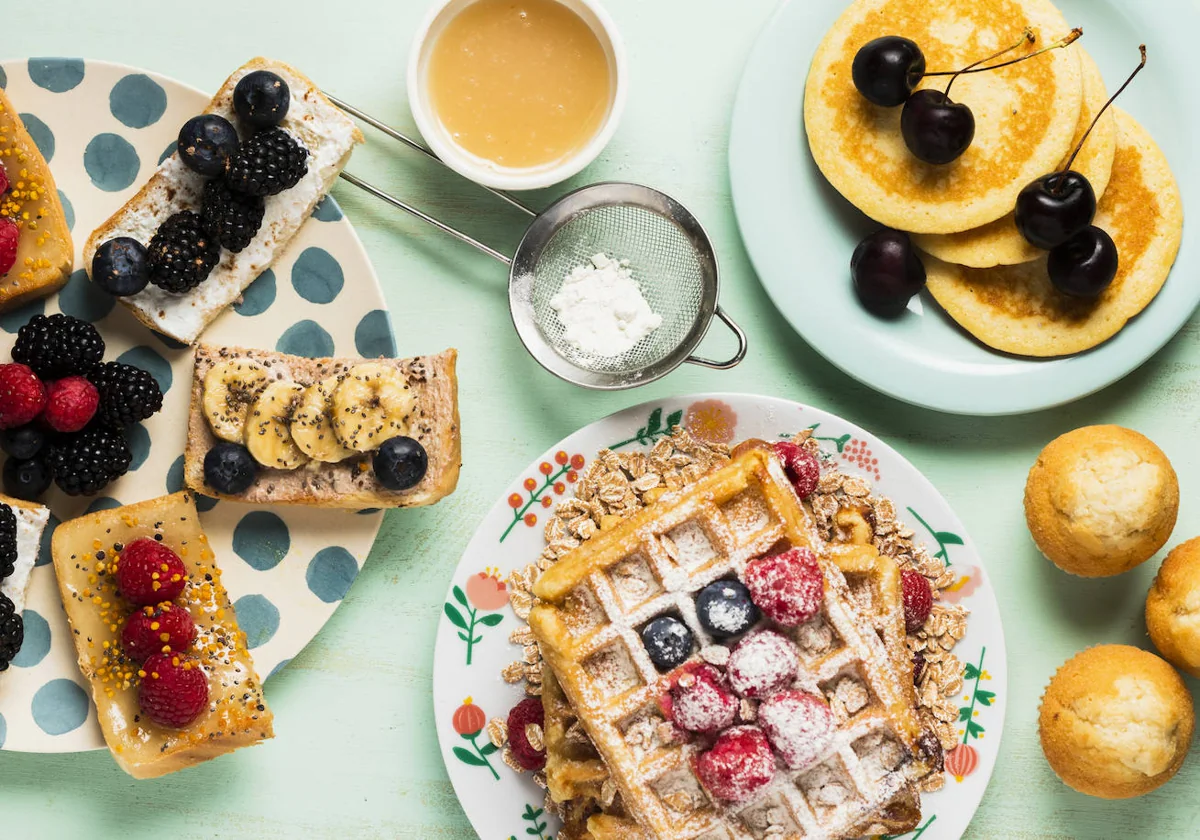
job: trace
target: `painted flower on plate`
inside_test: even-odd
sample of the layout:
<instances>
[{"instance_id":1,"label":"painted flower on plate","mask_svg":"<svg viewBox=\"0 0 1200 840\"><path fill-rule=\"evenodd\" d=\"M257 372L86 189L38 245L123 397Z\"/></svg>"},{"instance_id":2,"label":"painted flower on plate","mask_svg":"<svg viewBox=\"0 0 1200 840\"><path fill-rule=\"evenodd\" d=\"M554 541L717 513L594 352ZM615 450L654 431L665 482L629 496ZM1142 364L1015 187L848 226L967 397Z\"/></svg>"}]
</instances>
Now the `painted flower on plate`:
<instances>
[{"instance_id":1,"label":"painted flower on plate","mask_svg":"<svg viewBox=\"0 0 1200 840\"><path fill-rule=\"evenodd\" d=\"M722 401L716 399L699 401L689 406L685 414L684 425L692 435L700 439L713 444L729 444L733 439L737 423L737 416L732 407Z\"/></svg>"},{"instance_id":2,"label":"painted flower on plate","mask_svg":"<svg viewBox=\"0 0 1200 840\"><path fill-rule=\"evenodd\" d=\"M469 577L465 586L467 598L476 609L491 611L500 609L508 603L508 593L505 583L499 579L498 571L489 569Z\"/></svg>"}]
</instances>

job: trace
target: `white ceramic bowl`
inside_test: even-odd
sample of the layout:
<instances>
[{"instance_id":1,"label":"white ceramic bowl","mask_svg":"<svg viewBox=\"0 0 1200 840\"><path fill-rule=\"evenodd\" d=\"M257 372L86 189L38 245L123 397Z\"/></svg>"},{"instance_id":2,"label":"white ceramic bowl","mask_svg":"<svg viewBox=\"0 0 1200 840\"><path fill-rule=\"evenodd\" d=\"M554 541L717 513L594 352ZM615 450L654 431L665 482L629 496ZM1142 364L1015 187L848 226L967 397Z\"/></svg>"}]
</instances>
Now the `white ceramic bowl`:
<instances>
[{"instance_id":1,"label":"white ceramic bowl","mask_svg":"<svg viewBox=\"0 0 1200 840\"><path fill-rule=\"evenodd\" d=\"M612 97L607 115L600 129L590 142L565 159L542 166L526 168L503 167L466 151L454 142L431 106L427 80L428 62L433 45L448 23L475 0L436 0L416 32L411 49L407 75L407 87L410 106L418 128L429 147L451 168L465 177L491 188L509 190L528 190L542 188L561 182L578 173L598 156L616 131L627 98L627 70L623 43L612 19L596 0L555 0L578 14L594 31L606 54L612 79Z\"/></svg>"}]
</instances>

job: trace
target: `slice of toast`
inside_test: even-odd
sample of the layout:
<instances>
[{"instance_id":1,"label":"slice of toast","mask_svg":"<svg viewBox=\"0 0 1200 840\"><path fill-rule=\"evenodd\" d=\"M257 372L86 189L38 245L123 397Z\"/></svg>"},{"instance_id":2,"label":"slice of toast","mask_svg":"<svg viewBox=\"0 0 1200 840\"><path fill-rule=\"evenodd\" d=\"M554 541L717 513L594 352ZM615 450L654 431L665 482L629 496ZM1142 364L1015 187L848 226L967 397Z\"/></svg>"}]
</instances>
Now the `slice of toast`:
<instances>
[{"instance_id":1,"label":"slice of toast","mask_svg":"<svg viewBox=\"0 0 1200 840\"><path fill-rule=\"evenodd\" d=\"M220 494L205 482L203 463L205 456L217 441L203 410L204 378L215 364L235 359L251 359L269 368L276 379L289 379L305 386L347 371L367 360L356 358L307 358L270 351L200 344L196 349L185 459L185 484L201 494L254 504L292 504L351 509L375 507L413 507L433 504L455 490L462 458L457 397L456 351L452 349L437 355L407 359L372 359L392 366L404 374L416 397L408 435L422 444L429 458L425 477L409 491L391 491L380 484L371 468L370 452L335 463L310 462L294 470L261 467L255 482L241 495Z\"/></svg>"},{"instance_id":2,"label":"slice of toast","mask_svg":"<svg viewBox=\"0 0 1200 840\"><path fill-rule=\"evenodd\" d=\"M7 311L34 299L55 293L68 281L73 268L74 246L53 176L45 160L4 91L0 88L0 163L6 172L10 190L0 195L0 215L16 222L21 232L15 262L7 274L0 274L0 312Z\"/></svg>"},{"instance_id":3,"label":"slice of toast","mask_svg":"<svg viewBox=\"0 0 1200 840\"><path fill-rule=\"evenodd\" d=\"M52 553L61 596L77 650L79 666L90 685L103 736L118 765L136 779L158 777L273 737L273 716L266 703L259 680L211 549L199 523L192 493L182 492L91 514L61 524L53 534ZM185 729L167 729L141 715L138 701L139 669L121 652L121 631L126 618L134 609L117 594L110 565L125 545L141 537L159 538L183 559L189 581L176 603L186 606L197 626L197 639L188 653L197 657L209 681L210 708Z\"/></svg>"},{"instance_id":4,"label":"slice of toast","mask_svg":"<svg viewBox=\"0 0 1200 840\"><path fill-rule=\"evenodd\" d=\"M0 581L0 591L13 602L16 614L20 615L24 608L33 570L39 554L41 537L50 515L49 509L42 505L13 498L0 494L0 503L12 507L17 523L17 556L12 574Z\"/></svg>"},{"instance_id":5,"label":"slice of toast","mask_svg":"<svg viewBox=\"0 0 1200 840\"><path fill-rule=\"evenodd\" d=\"M226 117L246 137L232 106L232 95L237 82L250 71L268 70L285 79L292 95L288 113L280 127L292 134L309 151L308 172L296 186L266 200L266 209L260 230L248 246L237 255L222 248L220 262L201 285L183 294L173 294L151 284L137 294L118 299L146 326L186 344L193 344L208 325L241 295L247 286L272 265L329 190L349 159L355 145L365 140L354 122L326 98L312 81L287 64L257 57L231 75L205 110ZM142 189L89 237L84 249L84 264L90 274L94 253L103 242L118 236L130 236L146 246L164 220L183 209L199 212L206 179L187 167L176 152L166 159Z\"/></svg>"}]
</instances>

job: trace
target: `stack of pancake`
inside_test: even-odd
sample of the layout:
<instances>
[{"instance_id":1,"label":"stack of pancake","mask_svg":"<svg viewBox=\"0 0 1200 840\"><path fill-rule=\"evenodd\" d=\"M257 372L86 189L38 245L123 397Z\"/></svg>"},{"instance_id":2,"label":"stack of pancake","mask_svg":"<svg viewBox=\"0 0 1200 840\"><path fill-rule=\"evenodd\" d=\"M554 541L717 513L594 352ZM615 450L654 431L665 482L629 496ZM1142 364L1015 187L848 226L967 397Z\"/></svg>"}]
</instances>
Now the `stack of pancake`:
<instances>
[{"instance_id":1,"label":"stack of pancake","mask_svg":"<svg viewBox=\"0 0 1200 840\"><path fill-rule=\"evenodd\" d=\"M1180 246L1183 220L1181 196L1163 153L1140 123L1119 108L1109 108L1086 140L1072 168L1089 178L1099 200L1095 224L1110 233L1119 251L1119 270L1111 286L1095 301L1061 295L1048 280L1047 253L1028 244L1016 229L1013 212L1019 192L1033 180L1061 169L1109 97L1099 70L1080 42L1001 69L961 76L953 84L952 99L970 106L977 122L974 142L960 159L943 167L921 163L906 147L900 132L900 108L882 108L869 103L852 84L851 66L858 49L877 37L900 34L921 46L929 72L960 69L1013 43L1027 26L1035 33L1036 43L1020 49L1028 53L1057 41L1071 30L1065 18L1046 0L855 0L830 30L814 56L806 87L804 115L811 153L822 172L840 193L874 221L912 234L927 270L929 292L953 319L985 345L1004 352L1037 358L1080 353L1109 339L1152 301L1164 284ZM947 76L926 77L919 86L946 89Z\"/></svg>"}]
</instances>

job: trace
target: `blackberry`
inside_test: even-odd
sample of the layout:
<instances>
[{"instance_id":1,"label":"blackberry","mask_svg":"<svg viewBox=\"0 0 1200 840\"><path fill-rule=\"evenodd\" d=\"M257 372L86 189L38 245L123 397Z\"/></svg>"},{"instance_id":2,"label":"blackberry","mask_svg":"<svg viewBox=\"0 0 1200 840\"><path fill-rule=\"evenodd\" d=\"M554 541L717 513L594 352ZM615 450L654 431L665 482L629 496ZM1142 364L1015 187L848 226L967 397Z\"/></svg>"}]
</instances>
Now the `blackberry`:
<instances>
[{"instance_id":1,"label":"blackberry","mask_svg":"<svg viewBox=\"0 0 1200 840\"><path fill-rule=\"evenodd\" d=\"M4 504L0 504L0 582L14 573L17 556L17 544L16 540L17 526L16 516L11 506Z\"/></svg>"},{"instance_id":2,"label":"blackberry","mask_svg":"<svg viewBox=\"0 0 1200 840\"><path fill-rule=\"evenodd\" d=\"M14 603L4 594L0 592L0 672L5 671L22 647L24 636L23 622L21 616L16 614Z\"/></svg>"},{"instance_id":3,"label":"blackberry","mask_svg":"<svg viewBox=\"0 0 1200 840\"><path fill-rule=\"evenodd\" d=\"M92 495L127 472L132 459L132 453L121 431L102 425L94 425L76 434L67 436L50 449L49 464L59 488L69 495Z\"/></svg>"},{"instance_id":4,"label":"blackberry","mask_svg":"<svg viewBox=\"0 0 1200 840\"><path fill-rule=\"evenodd\" d=\"M204 225L211 235L217 238L221 246L234 253L239 252L249 245L259 230L265 211L264 199L260 196L236 192L222 179L208 181L205 187L201 214Z\"/></svg>"},{"instance_id":5,"label":"blackberry","mask_svg":"<svg viewBox=\"0 0 1200 840\"><path fill-rule=\"evenodd\" d=\"M162 408L163 394L155 378L148 372L138 367L117 362L107 362L101 364L87 376L99 393L100 400L96 415L97 419L108 425L129 426L149 418Z\"/></svg>"},{"instance_id":6,"label":"blackberry","mask_svg":"<svg viewBox=\"0 0 1200 840\"><path fill-rule=\"evenodd\" d=\"M179 294L191 290L204 281L220 259L220 246L216 239L208 233L199 215L190 211L181 211L173 215L164 222L152 238L148 248L150 265L150 282L166 291Z\"/></svg>"},{"instance_id":7,"label":"blackberry","mask_svg":"<svg viewBox=\"0 0 1200 840\"><path fill-rule=\"evenodd\" d=\"M230 188L248 195L261 196L275 195L296 185L307 172L308 151L283 129L273 128L259 132L244 142L231 160L227 178Z\"/></svg>"},{"instance_id":8,"label":"blackberry","mask_svg":"<svg viewBox=\"0 0 1200 840\"><path fill-rule=\"evenodd\" d=\"M86 375L102 360L105 350L105 344L96 328L88 322L63 314L36 315L20 329L12 353L13 360L29 366L43 381L54 380L73 375Z\"/></svg>"}]
</instances>

